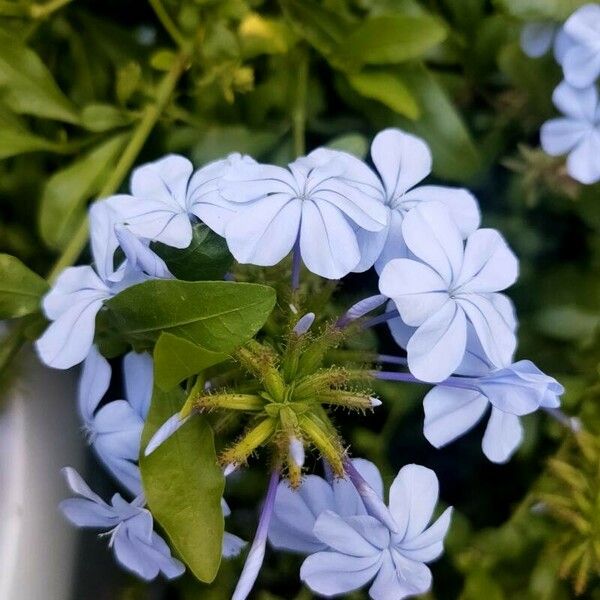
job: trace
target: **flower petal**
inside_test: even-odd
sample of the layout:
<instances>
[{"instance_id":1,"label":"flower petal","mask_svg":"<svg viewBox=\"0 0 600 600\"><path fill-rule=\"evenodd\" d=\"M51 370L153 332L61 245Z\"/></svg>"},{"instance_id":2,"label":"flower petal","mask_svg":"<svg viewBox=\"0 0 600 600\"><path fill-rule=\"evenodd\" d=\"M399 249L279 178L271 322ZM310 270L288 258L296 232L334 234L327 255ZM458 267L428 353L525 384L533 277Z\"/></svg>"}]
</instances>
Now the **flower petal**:
<instances>
[{"instance_id":1,"label":"flower petal","mask_svg":"<svg viewBox=\"0 0 600 600\"><path fill-rule=\"evenodd\" d=\"M588 132L574 150L569 155L567 161L567 170L570 176L578 181L587 185L595 183L600 180L600 130L594 130Z\"/></svg>"},{"instance_id":2,"label":"flower petal","mask_svg":"<svg viewBox=\"0 0 600 600\"><path fill-rule=\"evenodd\" d=\"M396 258L408 258L409 254L402 232L402 225L404 218L404 213L395 210L390 212L390 221L387 229L387 233L383 247L379 256L375 263L376 272L381 273L384 267L392 260ZM374 235L384 235L382 232Z\"/></svg>"},{"instance_id":3,"label":"flower petal","mask_svg":"<svg viewBox=\"0 0 600 600\"><path fill-rule=\"evenodd\" d=\"M223 176L219 184L219 189L222 196L227 200L234 203L244 203L253 202L271 195L285 195L290 200L298 197L300 192L296 181L288 169L277 166L245 162L238 162L230 167Z\"/></svg>"},{"instance_id":4,"label":"flower petal","mask_svg":"<svg viewBox=\"0 0 600 600\"><path fill-rule=\"evenodd\" d=\"M418 205L409 212L404 219L402 226L403 237L410 251L426 264L435 269L448 286L458 277L463 259L463 240L460 230L452 218L447 208L441 202L426 202Z\"/></svg>"},{"instance_id":5,"label":"flower petal","mask_svg":"<svg viewBox=\"0 0 600 600\"><path fill-rule=\"evenodd\" d=\"M439 448L451 442L474 427L482 417L489 404L488 399L476 390L460 389L438 385L428 392L424 400L425 419L424 424L424 435L433 446Z\"/></svg>"},{"instance_id":6,"label":"flower petal","mask_svg":"<svg viewBox=\"0 0 600 600\"><path fill-rule=\"evenodd\" d=\"M396 549L405 557L411 560L421 562L429 562L439 557L443 552L443 542L450 525L453 509L449 506L435 522L422 533L410 541L403 543Z\"/></svg>"},{"instance_id":7,"label":"flower petal","mask_svg":"<svg viewBox=\"0 0 600 600\"><path fill-rule=\"evenodd\" d=\"M375 136L371 148L371 155L374 163L384 183L388 200L392 202L431 173L432 159L431 153L425 141L420 138L397 129L390 128L382 131Z\"/></svg>"},{"instance_id":8,"label":"flower petal","mask_svg":"<svg viewBox=\"0 0 600 600\"><path fill-rule=\"evenodd\" d=\"M362 557L349 556L338 552L325 551L315 553L304 560L300 572L300 578L313 592L326 596L346 593L360 588L370 581L378 572L381 562L381 553L370 556Z\"/></svg>"},{"instance_id":9,"label":"flower petal","mask_svg":"<svg viewBox=\"0 0 600 600\"><path fill-rule=\"evenodd\" d=\"M512 285L518 277L518 260L498 231L491 229L479 229L470 235L466 243L463 262L459 277L455 284L456 290L462 293L484 293L501 291Z\"/></svg>"},{"instance_id":10,"label":"flower petal","mask_svg":"<svg viewBox=\"0 0 600 600\"><path fill-rule=\"evenodd\" d=\"M553 22L544 21L538 22L526 23L521 30L520 41L521 48L529 58L539 58L548 52L553 42L557 27Z\"/></svg>"},{"instance_id":11,"label":"flower petal","mask_svg":"<svg viewBox=\"0 0 600 600\"><path fill-rule=\"evenodd\" d=\"M543 150L548 154L552 156L559 156L568 153L579 144L589 130L590 126L586 121L572 118L556 118L545 122L542 126L540 132L540 139Z\"/></svg>"},{"instance_id":12,"label":"flower petal","mask_svg":"<svg viewBox=\"0 0 600 600\"><path fill-rule=\"evenodd\" d=\"M153 391L153 361L151 356L147 353L137 353L132 351L125 355L123 362L123 368L126 396L127 400L137 414L143 421L146 417L149 409Z\"/></svg>"},{"instance_id":13,"label":"flower petal","mask_svg":"<svg viewBox=\"0 0 600 600\"><path fill-rule=\"evenodd\" d=\"M81 498L70 498L60 502L59 508L66 518L72 523L78 527L89 527L106 529L110 529L118 524L119 518L109 506Z\"/></svg>"},{"instance_id":14,"label":"flower petal","mask_svg":"<svg viewBox=\"0 0 600 600\"><path fill-rule=\"evenodd\" d=\"M499 463L503 463L507 462L518 447L522 441L523 433L522 427L518 416L508 413L503 412L493 406L489 422L484 435L482 445L484 453L492 462Z\"/></svg>"},{"instance_id":15,"label":"flower petal","mask_svg":"<svg viewBox=\"0 0 600 600\"><path fill-rule=\"evenodd\" d=\"M591 46L576 44L569 49L565 55L562 63L565 79L571 85L578 88L585 88L589 86L593 86L600 73L600 50L597 44L595 46ZM600 37L600 31L595 34Z\"/></svg>"},{"instance_id":16,"label":"flower petal","mask_svg":"<svg viewBox=\"0 0 600 600\"><path fill-rule=\"evenodd\" d=\"M110 383L111 375L111 368L109 363L99 352L96 346L92 346L84 362L78 387L78 407L80 415L84 423L88 424L92 421L94 413L99 403L107 391Z\"/></svg>"},{"instance_id":17,"label":"flower petal","mask_svg":"<svg viewBox=\"0 0 600 600\"><path fill-rule=\"evenodd\" d=\"M439 202L445 206L460 231L463 238L467 237L479 227L481 216L476 198L466 189L432 185L414 188L406 193L402 198L401 205L404 210L409 210L422 202Z\"/></svg>"},{"instance_id":18,"label":"flower petal","mask_svg":"<svg viewBox=\"0 0 600 600\"><path fill-rule=\"evenodd\" d=\"M228 532L224 532L223 537L223 541L222 556L225 558L233 558L239 555L240 553L247 544L247 542L235 535Z\"/></svg>"},{"instance_id":19,"label":"flower petal","mask_svg":"<svg viewBox=\"0 0 600 600\"><path fill-rule=\"evenodd\" d=\"M432 516L438 498L439 488L437 477L431 469L419 465L411 464L403 467L394 480L390 488L390 494L389 507L398 525L399 531L394 537L395 543L405 543L415 538L424 531Z\"/></svg>"},{"instance_id":20,"label":"flower petal","mask_svg":"<svg viewBox=\"0 0 600 600\"><path fill-rule=\"evenodd\" d=\"M300 233L300 249L303 261L308 269L316 274L329 279L338 279L345 276L356 267L361 258L356 236L353 229L342 212L331 204L323 202L304 201L302 205L302 221Z\"/></svg>"},{"instance_id":21,"label":"flower petal","mask_svg":"<svg viewBox=\"0 0 600 600\"><path fill-rule=\"evenodd\" d=\"M435 314L445 305L449 298L446 283L435 270L426 265L411 259L400 259L393 260L386 265L381 274L379 282L379 288L382 293L392 299L403 321L409 326L418 326L422 324L430 317Z\"/></svg>"},{"instance_id":22,"label":"flower petal","mask_svg":"<svg viewBox=\"0 0 600 600\"><path fill-rule=\"evenodd\" d=\"M573 119L590 123L594 121L598 104L598 90L593 86L582 89L575 88L568 83L563 81L555 89L553 93L552 100L559 111Z\"/></svg>"},{"instance_id":23,"label":"flower petal","mask_svg":"<svg viewBox=\"0 0 600 600\"><path fill-rule=\"evenodd\" d=\"M407 344L408 363L411 373L420 380L435 383L443 380L453 373L460 363L465 353L467 322L463 310L452 301L448 301L442 308L423 323L414 333Z\"/></svg>"},{"instance_id":24,"label":"flower petal","mask_svg":"<svg viewBox=\"0 0 600 600\"><path fill-rule=\"evenodd\" d=\"M230 250L238 262L245 264L249 263L261 266L271 266L276 264L289 254L297 238L300 225L302 202L297 199L292 199L286 194L275 194L263 198L249 205L238 213L227 225L225 235Z\"/></svg>"}]
</instances>

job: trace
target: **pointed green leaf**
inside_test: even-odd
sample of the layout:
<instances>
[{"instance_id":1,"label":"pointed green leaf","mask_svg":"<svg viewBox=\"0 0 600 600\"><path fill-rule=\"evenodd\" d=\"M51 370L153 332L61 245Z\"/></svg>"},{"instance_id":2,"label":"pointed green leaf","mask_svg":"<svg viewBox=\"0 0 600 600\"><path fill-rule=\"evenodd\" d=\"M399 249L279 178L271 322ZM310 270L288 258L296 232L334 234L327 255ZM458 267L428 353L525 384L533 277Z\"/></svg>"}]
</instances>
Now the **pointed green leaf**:
<instances>
[{"instance_id":1,"label":"pointed green leaf","mask_svg":"<svg viewBox=\"0 0 600 600\"><path fill-rule=\"evenodd\" d=\"M204 417L196 416L180 429L149 456L143 456L143 451L151 437L166 420L181 409L184 399L182 391L178 388L166 393L155 388L150 409L142 435L140 466L145 495L152 514L164 529L173 547L192 572L200 581L211 582L217 573L221 559L224 522L221 506L221 502L224 486L224 477L217 461L212 430Z\"/></svg>"},{"instance_id":2,"label":"pointed green leaf","mask_svg":"<svg viewBox=\"0 0 600 600\"><path fill-rule=\"evenodd\" d=\"M198 345L164 331L159 337L154 349L154 376L155 384L163 390L169 390L185 379L227 359L229 354L209 351Z\"/></svg>"},{"instance_id":3,"label":"pointed green leaf","mask_svg":"<svg viewBox=\"0 0 600 600\"><path fill-rule=\"evenodd\" d=\"M420 115L420 111L419 106L415 98L398 73L390 71L379 70L377 71L365 71L349 75L348 80L351 86L361 95L371 99L377 100L387 106L394 111L412 120L417 119Z\"/></svg>"},{"instance_id":4,"label":"pointed green leaf","mask_svg":"<svg viewBox=\"0 0 600 600\"><path fill-rule=\"evenodd\" d=\"M344 61L359 67L365 64L394 64L416 59L423 58L424 54L444 40L446 36L446 28L438 19L426 16L411 16L398 14L373 17L364 21L346 37L337 51Z\"/></svg>"},{"instance_id":5,"label":"pointed green leaf","mask_svg":"<svg viewBox=\"0 0 600 600\"><path fill-rule=\"evenodd\" d=\"M48 246L58 250L63 248L85 213L87 201L100 191L107 174L114 166L128 139L128 134L119 134L101 143L65 168L53 174L47 182L43 191L38 219L38 225L41 237Z\"/></svg>"},{"instance_id":6,"label":"pointed green leaf","mask_svg":"<svg viewBox=\"0 0 600 600\"><path fill-rule=\"evenodd\" d=\"M0 106L0 160L26 153L38 151L55 151L59 149L58 144L36 135L32 133L22 124L17 116L4 107Z\"/></svg>"},{"instance_id":7,"label":"pointed green leaf","mask_svg":"<svg viewBox=\"0 0 600 600\"><path fill-rule=\"evenodd\" d=\"M6 254L0 254L0 319L5 319L19 317L37 312L40 308L41 297L48 291L48 285L46 281L27 267L16 257Z\"/></svg>"},{"instance_id":8,"label":"pointed green leaf","mask_svg":"<svg viewBox=\"0 0 600 600\"><path fill-rule=\"evenodd\" d=\"M59 88L47 68L35 52L26 46L16 37L0 29L0 86L3 96L3 100L14 112L64 121L70 123L79 123L79 117L77 109Z\"/></svg>"},{"instance_id":9,"label":"pointed green leaf","mask_svg":"<svg viewBox=\"0 0 600 600\"><path fill-rule=\"evenodd\" d=\"M153 344L164 331L214 352L229 352L252 337L263 325L273 308L276 300L275 291L270 287L256 284L214 281L189 282L174 280L153 280L128 288L106 303L117 330L126 338L139 344Z\"/></svg>"},{"instance_id":10,"label":"pointed green leaf","mask_svg":"<svg viewBox=\"0 0 600 600\"><path fill-rule=\"evenodd\" d=\"M221 279L231 266L233 258L224 239L215 233L205 224L201 223L194 226L192 240L189 246L183 249L178 249L159 243L153 244L153 248L158 255L164 259L171 272L179 279L192 281Z\"/></svg>"}]
</instances>

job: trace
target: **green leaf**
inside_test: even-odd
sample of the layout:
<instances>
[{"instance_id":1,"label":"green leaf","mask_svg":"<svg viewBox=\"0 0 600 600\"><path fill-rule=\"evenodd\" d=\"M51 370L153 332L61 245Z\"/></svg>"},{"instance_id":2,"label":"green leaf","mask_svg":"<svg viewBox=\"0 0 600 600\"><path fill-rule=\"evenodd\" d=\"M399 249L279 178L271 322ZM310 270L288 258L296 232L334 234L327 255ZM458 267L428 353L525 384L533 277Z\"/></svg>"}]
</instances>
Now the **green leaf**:
<instances>
[{"instance_id":1,"label":"green leaf","mask_svg":"<svg viewBox=\"0 0 600 600\"><path fill-rule=\"evenodd\" d=\"M446 36L446 29L440 21L432 17L422 16L417 17L397 14L375 17L366 20L346 38L338 50L343 59L357 67L366 64L394 64L421 58L432 48L444 40Z\"/></svg>"},{"instance_id":2,"label":"green leaf","mask_svg":"<svg viewBox=\"0 0 600 600\"><path fill-rule=\"evenodd\" d=\"M286 23L251 12L246 15L240 24L238 32L244 58L251 58L263 54L283 54L289 51L296 41L296 37L289 28Z\"/></svg>"},{"instance_id":3,"label":"green leaf","mask_svg":"<svg viewBox=\"0 0 600 600\"><path fill-rule=\"evenodd\" d=\"M398 73L391 71L381 71L365 71L358 73L349 75L348 80L351 86L360 94L365 97L379 101L394 111L412 120L417 119L420 115L419 105L408 87L407 87Z\"/></svg>"},{"instance_id":4,"label":"green leaf","mask_svg":"<svg viewBox=\"0 0 600 600\"><path fill-rule=\"evenodd\" d=\"M221 279L231 266L233 258L228 249L226 241L202 223L194 225L192 241L186 249L178 249L159 243L152 244L153 249L166 263L170 270L177 279L193 281Z\"/></svg>"},{"instance_id":5,"label":"green leaf","mask_svg":"<svg viewBox=\"0 0 600 600\"><path fill-rule=\"evenodd\" d=\"M48 291L48 285L46 281L27 267L16 257L6 254L0 254L0 319L20 317L37 312L40 308L41 297Z\"/></svg>"},{"instance_id":6,"label":"green leaf","mask_svg":"<svg viewBox=\"0 0 600 600\"><path fill-rule=\"evenodd\" d=\"M125 126L132 122L132 117L128 113L117 107L109 104L89 104L83 108L81 118L81 125L90 131L97 132L101 132Z\"/></svg>"},{"instance_id":7,"label":"green leaf","mask_svg":"<svg viewBox=\"0 0 600 600\"><path fill-rule=\"evenodd\" d=\"M564 21L578 8L583 5L589 3L589 0L494 0L494 4L500 9L519 19L526 20L547 20Z\"/></svg>"},{"instance_id":8,"label":"green leaf","mask_svg":"<svg viewBox=\"0 0 600 600\"><path fill-rule=\"evenodd\" d=\"M153 344L162 332L167 332L214 352L229 352L252 337L263 325L275 305L276 296L274 290L267 286L255 284L214 281L189 282L173 280L153 280L128 288L104 304L110 310L117 329L126 338L140 344Z\"/></svg>"},{"instance_id":9,"label":"green leaf","mask_svg":"<svg viewBox=\"0 0 600 600\"><path fill-rule=\"evenodd\" d=\"M149 456L140 456L140 466L145 495L152 514L164 529L174 548L200 582L211 582L217 574L221 558L224 521L221 506L221 500L224 488L224 478L217 461L212 430L204 417L195 416ZM184 400L182 391L178 388L166 393L155 388L149 413L143 430L141 448L145 448L151 437L166 420L181 409Z\"/></svg>"},{"instance_id":10,"label":"green leaf","mask_svg":"<svg viewBox=\"0 0 600 600\"><path fill-rule=\"evenodd\" d=\"M26 129L13 122L8 122L0 117L0 160L26 153L40 151L55 151L60 148L56 143L33 134Z\"/></svg>"},{"instance_id":11,"label":"green leaf","mask_svg":"<svg viewBox=\"0 0 600 600\"><path fill-rule=\"evenodd\" d=\"M359 133L348 133L337 137L330 141L327 145L329 148L349 153L362 159L366 156L369 148L369 143L365 136Z\"/></svg>"},{"instance_id":12,"label":"green leaf","mask_svg":"<svg viewBox=\"0 0 600 600\"><path fill-rule=\"evenodd\" d=\"M185 379L227 359L229 354L218 352L212 352L198 345L164 331L159 337L154 349L154 379L157 386L164 390L169 390Z\"/></svg>"},{"instance_id":13,"label":"green leaf","mask_svg":"<svg viewBox=\"0 0 600 600\"><path fill-rule=\"evenodd\" d=\"M65 246L77 225L84 215L87 201L99 192L109 171L114 168L114 164L127 142L128 134L119 134L99 144L83 156L65 168L54 173L47 182L43 190L38 218L38 225L41 237L49 247L59 250Z\"/></svg>"},{"instance_id":14,"label":"green leaf","mask_svg":"<svg viewBox=\"0 0 600 600\"><path fill-rule=\"evenodd\" d=\"M397 124L424 138L430 146L433 154L433 172L440 177L455 181L469 181L478 173L482 166L481 156L462 117L448 96L446 91L435 76L420 65L399 67L400 75L417 100L422 113L418 121L412 121L398 117Z\"/></svg>"},{"instance_id":15,"label":"green leaf","mask_svg":"<svg viewBox=\"0 0 600 600\"><path fill-rule=\"evenodd\" d=\"M288 20L296 34L303 38L334 65L343 68L347 67L338 51L341 43L350 34L352 23L339 12L330 10L319 2L312 0L279 0L284 15Z\"/></svg>"},{"instance_id":16,"label":"green leaf","mask_svg":"<svg viewBox=\"0 0 600 600\"><path fill-rule=\"evenodd\" d=\"M79 117L77 109L58 87L52 76L37 54L27 47L16 37L0 29L0 87L3 93L3 100L14 112L64 121L75 124L79 122Z\"/></svg>"}]
</instances>

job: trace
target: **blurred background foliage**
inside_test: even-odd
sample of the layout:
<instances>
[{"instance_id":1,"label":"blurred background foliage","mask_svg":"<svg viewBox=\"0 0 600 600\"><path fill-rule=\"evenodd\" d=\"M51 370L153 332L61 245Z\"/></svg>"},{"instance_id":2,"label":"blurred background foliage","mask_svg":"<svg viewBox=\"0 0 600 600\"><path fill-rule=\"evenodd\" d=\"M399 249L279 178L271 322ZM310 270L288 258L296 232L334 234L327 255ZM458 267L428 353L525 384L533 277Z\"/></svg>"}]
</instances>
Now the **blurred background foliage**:
<instances>
[{"instance_id":1,"label":"blurred background foliage","mask_svg":"<svg viewBox=\"0 0 600 600\"><path fill-rule=\"evenodd\" d=\"M487 463L480 450L481 428L440 452L423 440L421 399L426 388L379 384L386 403L372 419L338 418L355 453L376 460L389 480L401 465L414 461L434 468L441 480L442 500L457 507L446 554L435 566L434 589L427 598L471 600L535 599L600 598L600 369L600 185L582 187L567 176L562 160L548 157L539 148L539 125L553 114L551 93L562 77L551 55L534 61L523 54L517 41L524 21L565 19L582 0L139 0L126 2L78 0L0 0L0 252L14 255L43 277L75 260L85 241L85 209L90 199L125 189L131 167L173 151L189 156L197 166L236 150L281 165L321 143L365 157L375 131L396 125L424 137L433 149L435 179L473 188L481 203L485 225L501 228L521 259L521 279L512 292L521 321L519 357L529 357L565 384L564 412L581 417L585 431L576 436L542 413L525 418L526 441L509 465ZM119 575L116 592L76 597L227 599L242 562L225 562L216 582L208 588L185 578L173 586L145 586ZM299 558L269 552L255 594L262 600L312 598L298 581ZM229 482L228 496L234 511L227 528L250 540L264 483L258 469ZM95 568L107 561L102 544L95 544L91 562L82 566L80 580L102 587ZM356 276L341 290L341 307L375 284L371 276ZM382 330L378 338L366 336L355 349L392 348L388 334Z\"/></svg>"}]
</instances>

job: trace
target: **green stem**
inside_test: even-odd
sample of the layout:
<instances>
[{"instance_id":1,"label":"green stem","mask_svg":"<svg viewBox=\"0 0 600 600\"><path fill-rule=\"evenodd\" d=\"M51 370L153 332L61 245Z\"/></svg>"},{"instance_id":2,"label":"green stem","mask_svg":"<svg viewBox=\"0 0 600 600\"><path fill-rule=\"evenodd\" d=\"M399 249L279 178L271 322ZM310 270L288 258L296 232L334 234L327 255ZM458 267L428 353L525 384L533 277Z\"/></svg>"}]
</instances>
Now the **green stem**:
<instances>
[{"instance_id":1,"label":"green stem","mask_svg":"<svg viewBox=\"0 0 600 600\"><path fill-rule=\"evenodd\" d=\"M298 71L296 77L297 84L295 92L294 104L292 110L292 125L294 145L294 152L296 157L304 155L306 150L305 136L306 122L306 112L308 79L308 54L302 49L298 63Z\"/></svg>"},{"instance_id":2,"label":"green stem","mask_svg":"<svg viewBox=\"0 0 600 600\"><path fill-rule=\"evenodd\" d=\"M187 42L184 36L183 36L165 8L161 0L148 0L161 24L176 44L181 48L186 46Z\"/></svg>"},{"instance_id":3,"label":"green stem","mask_svg":"<svg viewBox=\"0 0 600 600\"><path fill-rule=\"evenodd\" d=\"M189 55L186 51L182 51L169 71L159 85L155 101L147 106L128 144L111 174L98 194L99 197L109 196L116 192L132 166L170 98L179 78L187 66L189 59ZM48 275L48 281L52 284L63 270L68 266L74 263L87 243L89 228L87 214L79 225L70 241Z\"/></svg>"}]
</instances>

